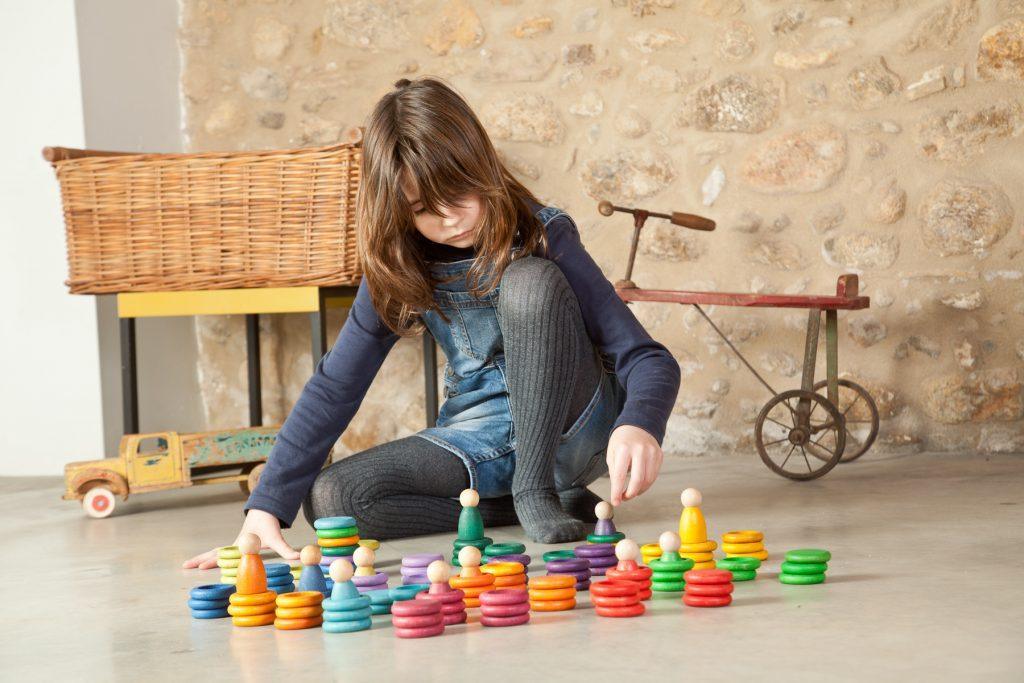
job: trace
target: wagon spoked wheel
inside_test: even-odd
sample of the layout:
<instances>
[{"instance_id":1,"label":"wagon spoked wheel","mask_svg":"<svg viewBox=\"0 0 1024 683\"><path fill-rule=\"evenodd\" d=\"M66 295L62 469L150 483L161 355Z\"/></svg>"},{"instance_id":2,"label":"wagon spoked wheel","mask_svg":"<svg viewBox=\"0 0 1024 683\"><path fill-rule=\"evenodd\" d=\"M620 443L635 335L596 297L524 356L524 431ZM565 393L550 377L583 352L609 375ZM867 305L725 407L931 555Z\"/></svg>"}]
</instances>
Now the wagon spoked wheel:
<instances>
[{"instance_id":1,"label":"wagon spoked wheel","mask_svg":"<svg viewBox=\"0 0 1024 683\"><path fill-rule=\"evenodd\" d=\"M840 461L844 463L857 459L870 448L877 436L879 429L879 415L876 403L865 388L849 380L839 378L839 400L838 407L845 420L845 447ZM827 387L827 379L816 383L813 388L816 392L826 395ZM830 454L814 452L815 457L828 458Z\"/></svg>"},{"instance_id":2,"label":"wagon spoked wheel","mask_svg":"<svg viewBox=\"0 0 1024 683\"><path fill-rule=\"evenodd\" d=\"M846 434L841 413L828 399L816 393L800 390L789 390L776 395L762 409L755 423L755 443L764 463L777 474L795 480L811 480L824 475L839 463L843 453ZM818 453L812 454L812 447Z\"/></svg>"}]
</instances>

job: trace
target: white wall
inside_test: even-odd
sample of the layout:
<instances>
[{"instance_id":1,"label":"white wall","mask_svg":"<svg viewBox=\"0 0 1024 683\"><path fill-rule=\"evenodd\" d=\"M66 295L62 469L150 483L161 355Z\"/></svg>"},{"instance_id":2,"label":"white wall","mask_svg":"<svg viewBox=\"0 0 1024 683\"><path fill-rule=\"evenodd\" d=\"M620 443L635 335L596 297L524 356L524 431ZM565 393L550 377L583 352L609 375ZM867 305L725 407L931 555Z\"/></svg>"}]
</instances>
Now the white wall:
<instances>
[{"instance_id":1,"label":"white wall","mask_svg":"<svg viewBox=\"0 0 1024 683\"><path fill-rule=\"evenodd\" d=\"M63 227L58 188L52 170L39 153L44 145L84 147L84 135L75 9L72 1L22 2L6 0L0 3L0 78L6 103L0 110L3 147L0 156L0 290L7 305L0 309L0 475L59 474L68 460L103 457L103 430L95 300L90 296L70 296L63 283L67 274Z\"/></svg>"}]
</instances>

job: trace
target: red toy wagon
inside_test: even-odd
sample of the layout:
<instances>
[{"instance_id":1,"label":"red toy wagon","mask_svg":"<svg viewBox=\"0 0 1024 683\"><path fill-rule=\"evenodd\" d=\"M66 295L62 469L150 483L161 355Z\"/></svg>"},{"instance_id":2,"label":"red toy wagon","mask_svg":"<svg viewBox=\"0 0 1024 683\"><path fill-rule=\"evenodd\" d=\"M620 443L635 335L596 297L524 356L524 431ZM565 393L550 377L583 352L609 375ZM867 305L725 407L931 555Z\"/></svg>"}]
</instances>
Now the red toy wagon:
<instances>
[{"instance_id":1,"label":"red toy wagon","mask_svg":"<svg viewBox=\"0 0 1024 683\"><path fill-rule=\"evenodd\" d=\"M618 211L634 215L634 229L626 274L615 286L620 298L627 302L657 302L692 305L773 396L760 411L755 424L755 443L762 460L774 472L793 480L811 480L825 474L841 461L848 462L861 456L872 444L878 432L879 418L875 402L865 389L852 381L838 378L838 311L869 308L869 297L859 295L857 275L849 274L839 276L835 295L782 295L642 289L630 280L641 231L648 217L665 218L675 225L703 231L713 231L716 223L704 217L677 212L669 214L616 206L603 200L597 208L602 215L609 216ZM777 392L743 356L702 308L702 304L728 306L805 309L809 311L801 388ZM825 315L826 379L815 382L814 375L822 311Z\"/></svg>"}]
</instances>

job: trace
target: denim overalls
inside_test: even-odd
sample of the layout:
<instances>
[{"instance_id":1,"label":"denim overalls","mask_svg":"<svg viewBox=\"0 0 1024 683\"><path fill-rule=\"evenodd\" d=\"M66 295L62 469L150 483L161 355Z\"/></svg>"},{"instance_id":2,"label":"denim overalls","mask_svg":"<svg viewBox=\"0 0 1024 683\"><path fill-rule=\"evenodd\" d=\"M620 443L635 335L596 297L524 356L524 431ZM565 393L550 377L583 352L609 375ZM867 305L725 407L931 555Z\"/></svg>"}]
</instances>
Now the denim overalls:
<instances>
[{"instance_id":1,"label":"denim overalls","mask_svg":"<svg viewBox=\"0 0 1024 683\"><path fill-rule=\"evenodd\" d=\"M415 434L447 449L462 459L468 468L471 486L484 498L510 495L515 461L515 435L506 380L502 333L498 323L497 304L500 286L477 300L468 290L466 275L473 263L472 259L448 263L433 262L428 264L432 276L439 282L434 291L435 301L448 319L447 323L434 311L425 312L423 321L447 358L444 376L444 400L435 427L425 429ZM556 456L555 481L558 490L589 484L605 471L604 454L613 425L625 402L625 393L612 373L604 372L600 383L581 415L561 437ZM537 214L542 223L551 218L544 213L558 211L547 206Z\"/></svg>"}]
</instances>

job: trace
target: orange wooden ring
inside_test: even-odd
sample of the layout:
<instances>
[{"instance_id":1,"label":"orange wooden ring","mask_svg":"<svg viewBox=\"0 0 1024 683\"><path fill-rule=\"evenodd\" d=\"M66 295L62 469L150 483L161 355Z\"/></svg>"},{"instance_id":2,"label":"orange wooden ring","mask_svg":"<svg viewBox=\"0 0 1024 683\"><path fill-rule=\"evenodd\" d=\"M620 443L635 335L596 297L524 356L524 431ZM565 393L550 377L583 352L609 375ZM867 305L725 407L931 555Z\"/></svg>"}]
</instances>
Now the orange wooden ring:
<instances>
[{"instance_id":1,"label":"orange wooden ring","mask_svg":"<svg viewBox=\"0 0 1024 683\"><path fill-rule=\"evenodd\" d=\"M262 605L229 605L227 609L229 615L242 617L247 616L255 616L274 613L275 609L273 602Z\"/></svg>"},{"instance_id":2,"label":"orange wooden ring","mask_svg":"<svg viewBox=\"0 0 1024 683\"><path fill-rule=\"evenodd\" d=\"M322 616L323 608L319 605L310 605L310 606L286 608L278 607L275 612L277 619L301 619Z\"/></svg>"},{"instance_id":3,"label":"orange wooden ring","mask_svg":"<svg viewBox=\"0 0 1024 683\"><path fill-rule=\"evenodd\" d=\"M278 608L293 608L311 606L315 605L320 606L323 599L323 593L316 591L300 591L298 592L284 593L278 596L276 602Z\"/></svg>"},{"instance_id":4,"label":"orange wooden ring","mask_svg":"<svg viewBox=\"0 0 1024 683\"><path fill-rule=\"evenodd\" d=\"M518 562L494 562L480 567L481 572L492 575L497 577L524 574L525 570L524 565Z\"/></svg>"},{"instance_id":5,"label":"orange wooden ring","mask_svg":"<svg viewBox=\"0 0 1024 683\"><path fill-rule=\"evenodd\" d=\"M278 618L273 622L275 627L280 630L295 630L312 628L321 626L323 622L323 616L317 616L305 618Z\"/></svg>"},{"instance_id":6,"label":"orange wooden ring","mask_svg":"<svg viewBox=\"0 0 1024 683\"><path fill-rule=\"evenodd\" d=\"M259 593L252 594L232 593L229 597L229 601L231 605L247 606L256 605L261 605L275 602L277 595L274 591L266 591Z\"/></svg>"},{"instance_id":7,"label":"orange wooden ring","mask_svg":"<svg viewBox=\"0 0 1024 683\"><path fill-rule=\"evenodd\" d=\"M476 587L471 587L463 589L466 598L478 598L480 594L496 589L495 588L492 583L491 585Z\"/></svg>"},{"instance_id":8,"label":"orange wooden ring","mask_svg":"<svg viewBox=\"0 0 1024 683\"><path fill-rule=\"evenodd\" d=\"M463 576L452 577L449 581L451 588L467 589L490 586L494 585L494 577L488 574L483 574L478 576L462 577Z\"/></svg>"},{"instance_id":9,"label":"orange wooden ring","mask_svg":"<svg viewBox=\"0 0 1024 683\"><path fill-rule=\"evenodd\" d=\"M575 599L563 599L559 600L530 600L530 606L531 610L541 612L558 611L562 611L574 609L577 603Z\"/></svg>"},{"instance_id":10,"label":"orange wooden ring","mask_svg":"<svg viewBox=\"0 0 1024 683\"><path fill-rule=\"evenodd\" d=\"M551 589L575 587L576 583L576 578L571 575L564 575L552 574L554 575L539 576L532 578L529 582L531 589Z\"/></svg>"},{"instance_id":11,"label":"orange wooden ring","mask_svg":"<svg viewBox=\"0 0 1024 683\"><path fill-rule=\"evenodd\" d=\"M473 597L467 596L462 600L467 608L476 608L480 607L480 601L478 597Z\"/></svg>"},{"instance_id":12,"label":"orange wooden ring","mask_svg":"<svg viewBox=\"0 0 1024 683\"><path fill-rule=\"evenodd\" d=\"M353 536L334 539L318 538L317 544L321 547L325 547L329 548L338 547L346 547L358 544L360 539L358 535L357 536Z\"/></svg>"},{"instance_id":13,"label":"orange wooden ring","mask_svg":"<svg viewBox=\"0 0 1024 683\"><path fill-rule=\"evenodd\" d=\"M254 627L274 624L275 618L273 613L264 614L251 616L233 616L232 621L233 625L243 627Z\"/></svg>"},{"instance_id":14,"label":"orange wooden ring","mask_svg":"<svg viewBox=\"0 0 1024 683\"><path fill-rule=\"evenodd\" d=\"M494 583L495 587L501 587L508 588L528 585L527 584L527 578L525 574L521 575L495 576Z\"/></svg>"},{"instance_id":15,"label":"orange wooden ring","mask_svg":"<svg viewBox=\"0 0 1024 683\"><path fill-rule=\"evenodd\" d=\"M534 601L542 601L549 600L556 601L574 599L576 595L576 591L573 586L568 588L534 589L532 588L528 591L530 599Z\"/></svg>"}]
</instances>

